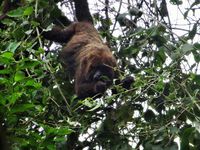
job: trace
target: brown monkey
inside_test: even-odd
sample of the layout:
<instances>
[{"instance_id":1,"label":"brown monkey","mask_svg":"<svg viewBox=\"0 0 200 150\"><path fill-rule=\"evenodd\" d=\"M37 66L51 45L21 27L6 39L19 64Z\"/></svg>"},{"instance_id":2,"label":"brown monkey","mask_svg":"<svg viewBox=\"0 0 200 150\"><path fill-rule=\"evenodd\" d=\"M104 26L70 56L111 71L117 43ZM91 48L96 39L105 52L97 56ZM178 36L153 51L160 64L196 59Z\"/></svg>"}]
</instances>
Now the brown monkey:
<instances>
[{"instance_id":1,"label":"brown monkey","mask_svg":"<svg viewBox=\"0 0 200 150\"><path fill-rule=\"evenodd\" d=\"M112 54L110 50L101 40L99 35L96 30L91 23L85 22L81 22L73 24L68 28L71 28L74 33L72 37L68 42L61 53L61 56L64 63L69 69L72 75L74 75L75 81L75 91L79 98L83 98L91 96L105 92L108 86L110 86L115 75L114 73L114 69L117 65L116 66L116 61ZM103 76L108 77L103 79Z\"/></svg>"},{"instance_id":2,"label":"brown monkey","mask_svg":"<svg viewBox=\"0 0 200 150\"><path fill-rule=\"evenodd\" d=\"M97 31L93 25L92 18L89 11L87 0L74 0L75 4L76 12L76 16L79 22L73 23L66 28L62 29L56 27L50 31L46 32L43 34L46 39L52 40L58 42L63 42L67 44L63 49L61 53L60 57L63 63L63 66L69 70L71 76L73 76L75 80L75 92L79 98L83 98L95 96L100 95L105 92L108 87L112 84L112 81L115 76L114 68L117 68L116 60L113 55L109 48L104 44L99 35Z\"/></svg>"}]
</instances>

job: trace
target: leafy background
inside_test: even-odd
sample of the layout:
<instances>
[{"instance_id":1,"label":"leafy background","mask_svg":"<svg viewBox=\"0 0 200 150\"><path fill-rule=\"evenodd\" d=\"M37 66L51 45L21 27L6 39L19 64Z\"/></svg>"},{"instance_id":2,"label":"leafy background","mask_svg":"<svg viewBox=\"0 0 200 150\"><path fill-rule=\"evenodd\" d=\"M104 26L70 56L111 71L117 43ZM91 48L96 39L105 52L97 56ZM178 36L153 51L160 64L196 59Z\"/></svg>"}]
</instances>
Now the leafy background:
<instances>
[{"instance_id":1,"label":"leafy background","mask_svg":"<svg viewBox=\"0 0 200 150\"><path fill-rule=\"evenodd\" d=\"M199 17L198 13L200 1L196 0L172 0L168 1L162 0L158 1L138 0L120 0L90 1L90 5L94 18L96 28L111 48L118 61L121 72L120 78L130 75L134 77L134 82L129 90L123 89L120 85L116 86L117 93L113 94L109 90L102 98L94 100L90 98L77 101L73 89L73 82L59 62L59 55L62 45L45 40L42 36L42 32L51 28L53 23L60 26L65 26L65 18L59 7L64 8L65 14L73 18L74 7L71 1L59 0L21 0L12 2L13 8L7 13L7 17L0 20L0 116L1 126L6 128L6 133L10 148L15 150L22 149L86 149L127 150L131 149L160 150L200 150L200 95L199 54L200 50L199 35ZM182 26L180 22L172 22L172 7L180 11L184 22ZM0 7L3 13L3 0ZM183 5L188 7L183 9ZM181 35L176 31L181 31Z\"/></svg>"}]
</instances>

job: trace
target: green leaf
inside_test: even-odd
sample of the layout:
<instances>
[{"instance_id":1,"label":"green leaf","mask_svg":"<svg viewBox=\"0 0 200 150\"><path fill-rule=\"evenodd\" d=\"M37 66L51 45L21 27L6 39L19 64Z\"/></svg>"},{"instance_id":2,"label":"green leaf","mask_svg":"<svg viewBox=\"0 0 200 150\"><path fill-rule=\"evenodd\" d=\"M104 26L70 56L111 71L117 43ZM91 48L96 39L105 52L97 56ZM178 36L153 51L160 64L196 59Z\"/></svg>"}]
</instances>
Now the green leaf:
<instances>
[{"instance_id":1,"label":"green leaf","mask_svg":"<svg viewBox=\"0 0 200 150\"><path fill-rule=\"evenodd\" d=\"M13 59L13 56L14 54L10 52L4 52L4 53L0 55L3 57L9 59Z\"/></svg>"},{"instance_id":2,"label":"green leaf","mask_svg":"<svg viewBox=\"0 0 200 150\"><path fill-rule=\"evenodd\" d=\"M87 111L93 111L97 109L101 106L101 103L97 103L94 108L93 108Z\"/></svg>"},{"instance_id":3,"label":"green leaf","mask_svg":"<svg viewBox=\"0 0 200 150\"><path fill-rule=\"evenodd\" d=\"M198 52L196 51L191 52L193 53L194 58L195 62L198 62L196 63L200 62L200 56Z\"/></svg>"},{"instance_id":4,"label":"green leaf","mask_svg":"<svg viewBox=\"0 0 200 150\"><path fill-rule=\"evenodd\" d=\"M37 89L41 88L41 84L36 82L34 79L31 79L27 81L25 85L31 87L33 87Z\"/></svg>"},{"instance_id":5,"label":"green leaf","mask_svg":"<svg viewBox=\"0 0 200 150\"><path fill-rule=\"evenodd\" d=\"M195 23L192 29L189 33L189 36L188 34L189 39L193 39L195 36L197 32L197 25L199 24Z\"/></svg>"},{"instance_id":6,"label":"green leaf","mask_svg":"<svg viewBox=\"0 0 200 150\"><path fill-rule=\"evenodd\" d=\"M177 127L170 127L169 130L170 128L170 133L173 134L179 133L177 132L179 131Z\"/></svg>"},{"instance_id":7,"label":"green leaf","mask_svg":"<svg viewBox=\"0 0 200 150\"><path fill-rule=\"evenodd\" d=\"M0 57L0 62L3 64L10 64L15 61L13 57L15 55L11 52L5 52L1 54Z\"/></svg>"},{"instance_id":8,"label":"green leaf","mask_svg":"<svg viewBox=\"0 0 200 150\"><path fill-rule=\"evenodd\" d=\"M15 39L15 40L20 41L24 38L25 34L24 29L23 27L20 27L16 29L12 34ZM19 42L20 45L22 42Z\"/></svg>"},{"instance_id":9,"label":"green leaf","mask_svg":"<svg viewBox=\"0 0 200 150\"><path fill-rule=\"evenodd\" d=\"M20 17L24 16L24 12L25 8L21 7L18 8L14 10L9 11L7 14L9 17Z\"/></svg>"},{"instance_id":10,"label":"green leaf","mask_svg":"<svg viewBox=\"0 0 200 150\"><path fill-rule=\"evenodd\" d=\"M11 51L10 52L14 53L16 49L20 46L21 42L11 42L7 48L7 51Z\"/></svg>"},{"instance_id":11,"label":"green leaf","mask_svg":"<svg viewBox=\"0 0 200 150\"><path fill-rule=\"evenodd\" d=\"M47 147L48 150L55 150L56 149L56 145L54 144L48 144ZM64 140L63 139L63 141L64 141Z\"/></svg>"},{"instance_id":12,"label":"green leaf","mask_svg":"<svg viewBox=\"0 0 200 150\"><path fill-rule=\"evenodd\" d=\"M7 13L8 16L11 17L20 17L27 16L32 14L34 10L33 7L19 7L16 9L12 10Z\"/></svg>"},{"instance_id":13,"label":"green leaf","mask_svg":"<svg viewBox=\"0 0 200 150\"><path fill-rule=\"evenodd\" d=\"M34 10L33 7L18 7L17 9L9 11L7 14L9 17L20 17L27 16L32 14Z\"/></svg>"},{"instance_id":14,"label":"green leaf","mask_svg":"<svg viewBox=\"0 0 200 150\"><path fill-rule=\"evenodd\" d=\"M25 34L29 35L35 30L31 29L29 31L28 29L25 33Z\"/></svg>"},{"instance_id":15,"label":"green leaf","mask_svg":"<svg viewBox=\"0 0 200 150\"><path fill-rule=\"evenodd\" d=\"M129 8L129 14L132 16L136 16L141 17L142 13L143 14L138 8L134 7L133 6L130 10Z\"/></svg>"},{"instance_id":16,"label":"green leaf","mask_svg":"<svg viewBox=\"0 0 200 150\"><path fill-rule=\"evenodd\" d=\"M55 137L54 140L56 142L62 142L66 140L67 139L63 136L64 137Z\"/></svg>"},{"instance_id":17,"label":"green leaf","mask_svg":"<svg viewBox=\"0 0 200 150\"><path fill-rule=\"evenodd\" d=\"M159 24L157 29L158 29L159 32L165 32L166 31L166 27L164 25L160 24Z\"/></svg>"},{"instance_id":18,"label":"green leaf","mask_svg":"<svg viewBox=\"0 0 200 150\"><path fill-rule=\"evenodd\" d=\"M67 126L57 127L56 128L45 125L42 125L42 126L47 133L48 134L53 134L61 136L64 136L73 132L73 130L72 130L68 127Z\"/></svg>"},{"instance_id":19,"label":"green leaf","mask_svg":"<svg viewBox=\"0 0 200 150\"><path fill-rule=\"evenodd\" d=\"M131 56L133 54L137 54L140 50L140 48L135 46L136 45L130 45L130 46L126 48L122 51L124 55L126 55L129 56L127 55Z\"/></svg>"},{"instance_id":20,"label":"green leaf","mask_svg":"<svg viewBox=\"0 0 200 150\"><path fill-rule=\"evenodd\" d=\"M10 83L9 82L9 80L5 78L1 77L0 78L0 83L1 85L6 84Z\"/></svg>"},{"instance_id":21,"label":"green leaf","mask_svg":"<svg viewBox=\"0 0 200 150\"><path fill-rule=\"evenodd\" d=\"M190 138L190 137L195 129L196 128L190 127L192 128L185 128L183 132L182 130L181 141L180 145L181 143L181 150L189 150L190 148L189 142Z\"/></svg>"},{"instance_id":22,"label":"green leaf","mask_svg":"<svg viewBox=\"0 0 200 150\"><path fill-rule=\"evenodd\" d=\"M17 105L11 109L11 113L18 113L27 111L36 107L35 106L34 104L19 104Z\"/></svg>"},{"instance_id":23,"label":"green leaf","mask_svg":"<svg viewBox=\"0 0 200 150\"><path fill-rule=\"evenodd\" d=\"M83 102L82 100L82 104L90 108L94 106L94 102L93 99L89 98L86 98Z\"/></svg>"},{"instance_id":24,"label":"green leaf","mask_svg":"<svg viewBox=\"0 0 200 150\"><path fill-rule=\"evenodd\" d=\"M178 150L179 148L178 149L178 144L174 142L172 144L168 144L167 147L164 148L164 150Z\"/></svg>"},{"instance_id":25,"label":"green leaf","mask_svg":"<svg viewBox=\"0 0 200 150\"><path fill-rule=\"evenodd\" d=\"M31 23L32 26L35 27L39 26L40 24L40 23L32 20Z\"/></svg>"},{"instance_id":26,"label":"green leaf","mask_svg":"<svg viewBox=\"0 0 200 150\"><path fill-rule=\"evenodd\" d=\"M32 14L34 10L33 7L27 7L24 11L24 15L27 16Z\"/></svg>"},{"instance_id":27,"label":"green leaf","mask_svg":"<svg viewBox=\"0 0 200 150\"><path fill-rule=\"evenodd\" d=\"M67 135L72 133L74 131L72 130L68 127L65 127L63 126L61 127L56 128L57 132L56 130L57 135Z\"/></svg>"},{"instance_id":28,"label":"green leaf","mask_svg":"<svg viewBox=\"0 0 200 150\"><path fill-rule=\"evenodd\" d=\"M182 0L170 0L171 3L175 5L181 5L183 3Z\"/></svg>"},{"instance_id":29,"label":"green leaf","mask_svg":"<svg viewBox=\"0 0 200 150\"><path fill-rule=\"evenodd\" d=\"M13 93L9 98L9 102L10 104L14 104L16 101L17 100L21 97L22 93L15 92L17 93Z\"/></svg>"},{"instance_id":30,"label":"green leaf","mask_svg":"<svg viewBox=\"0 0 200 150\"><path fill-rule=\"evenodd\" d=\"M158 52L155 52L155 61L158 66L162 65L162 63L163 65L167 57L165 52L163 48L164 47L160 47Z\"/></svg>"},{"instance_id":31,"label":"green leaf","mask_svg":"<svg viewBox=\"0 0 200 150\"><path fill-rule=\"evenodd\" d=\"M184 54L193 50L194 49L193 45L189 44L184 44L181 48L181 52L185 53Z\"/></svg>"},{"instance_id":32,"label":"green leaf","mask_svg":"<svg viewBox=\"0 0 200 150\"><path fill-rule=\"evenodd\" d=\"M195 50L199 50L200 48L200 43L194 43L194 46Z\"/></svg>"},{"instance_id":33,"label":"green leaf","mask_svg":"<svg viewBox=\"0 0 200 150\"><path fill-rule=\"evenodd\" d=\"M26 77L25 76L24 72L20 71L16 72L15 75L14 80L17 82L22 80Z\"/></svg>"},{"instance_id":34,"label":"green leaf","mask_svg":"<svg viewBox=\"0 0 200 150\"><path fill-rule=\"evenodd\" d=\"M23 59L22 61L21 59L21 62L19 66L19 67L21 70L26 69L31 69L39 65L41 62L40 62L36 60L27 59Z\"/></svg>"},{"instance_id":35,"label":"green leaf","mask_svg":"<svg viewBox=\"0 0 200 150\"><path fill-rule=\"evenodd\" d=\"M2 23L8 26L11 26L16 25L16 22L11 19L7 18L4 19L0 21L2 22Z\"/></svg>"},{"instance_id":36,"label":"green leaf","mask_svg":"<svg viewBox=\"0 0 200 150\"><path fill-rule=\"evenodd\" d=\"M200 107L197 103L193 108L194 114L199 117L200 117Z\"/></svg>"},{"instance_id":37,"label":"green leaf","mask_svg":"<svg viewBox=\"0 0 200 150\"><path fill-rule=\"evenodd\" d=\"M120 26L126 26L126 22L125 24L127 17L126 19L127 13L122 13L124 14L119 14L117 17L117 21L119 22Z\"/></svg>"},{"instance_id":38,"label":"green leaf","mask_svg":"<svg viewBox=\"0 0 200 150\"><path fill-rule=\"evenodd\" d=\"M6 101L5 96L4 98L1 94L0 97L0 105L4 105L2 106L6 105Z\"/></svg>"}]
</instances>

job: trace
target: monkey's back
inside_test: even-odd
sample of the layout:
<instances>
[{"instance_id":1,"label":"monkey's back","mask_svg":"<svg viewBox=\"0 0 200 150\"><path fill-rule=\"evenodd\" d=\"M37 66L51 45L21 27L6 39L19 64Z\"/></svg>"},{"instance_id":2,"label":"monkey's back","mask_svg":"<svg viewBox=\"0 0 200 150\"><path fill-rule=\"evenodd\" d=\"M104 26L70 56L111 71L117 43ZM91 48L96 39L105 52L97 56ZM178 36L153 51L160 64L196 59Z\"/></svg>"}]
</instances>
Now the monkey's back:
<instances>
[{"instance_id":1,"label":"monkey's back","mask_svg":"<svg viewBox=\"0 0 200 150\"><path fill-rule=\"evenodd\" d=\"M106 53L111 53L108 47L104 44L99 35L97 31L93 26L93 25L87 22L79 22L77 23L72 24L74 30L74 34L70 40L69 40L64 48L61 53L61 57L64 63L72 76L74 76L76 68L79 66L80 62L83 58L81 57L86 57L88 54L97 53L96 51L102 50L100 51L106 51Z\"/></svg>"}]
</instances>

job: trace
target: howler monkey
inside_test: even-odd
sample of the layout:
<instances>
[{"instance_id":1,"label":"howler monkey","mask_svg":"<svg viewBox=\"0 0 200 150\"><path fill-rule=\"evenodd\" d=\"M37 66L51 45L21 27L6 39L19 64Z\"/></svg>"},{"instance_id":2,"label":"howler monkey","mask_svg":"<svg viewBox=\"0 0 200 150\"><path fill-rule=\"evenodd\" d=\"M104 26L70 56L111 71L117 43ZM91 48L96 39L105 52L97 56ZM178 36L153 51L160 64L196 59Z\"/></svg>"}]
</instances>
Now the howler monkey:
<instances>
[{"instance_id":1,"label":"howler monkey","mask_svg":"<svg viewBox=\"0 0 200 150\"><path fill-rule=\"evenodd\" d=\"M63 66L69 70L71 76L73 76L75 81L75 91L78 97L79 98L83 98L101 95L101 94L105 92L108 87L112 84L113 79L115 76L115 68L117 67L116 60L107 45L104 44L99 35L97 31L93 25L92 17L89 11L87 0L74 0L76 12L76 15L78 22L72 23L65 29L61 29L57 27L54 28L50 31L44 32L43 35L45 38L57 42L66 43L60 55L61 61L63 62Z\"/></svg>"}]
</instances>

